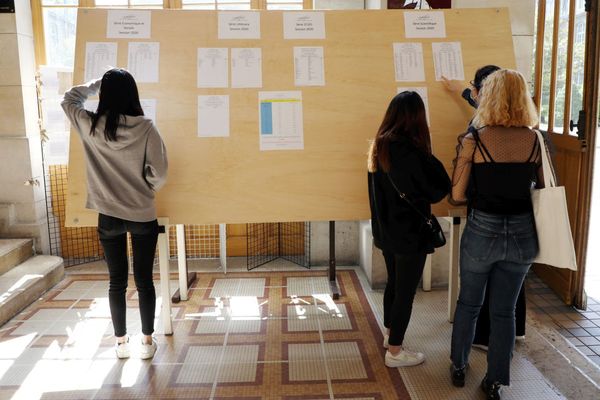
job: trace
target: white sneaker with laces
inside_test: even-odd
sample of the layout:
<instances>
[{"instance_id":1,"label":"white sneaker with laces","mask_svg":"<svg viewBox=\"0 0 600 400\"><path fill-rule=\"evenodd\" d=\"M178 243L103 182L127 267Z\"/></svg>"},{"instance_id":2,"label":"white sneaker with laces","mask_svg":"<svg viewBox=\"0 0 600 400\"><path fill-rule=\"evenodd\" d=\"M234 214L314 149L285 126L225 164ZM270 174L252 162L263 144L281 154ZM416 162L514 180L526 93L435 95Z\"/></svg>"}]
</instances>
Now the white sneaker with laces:
<instances>
[{"instance_id":1,"label":"white sneaker with laces","mask_svg":"<svg viewBox=\"0 0 600 400\"><path fill-rule=\"evenodd\" d=\"M387 349L389 346L389 335L385 334L384 333L383 347Z\"/></svg>"},{"instance_id":2,"label":"white sneaker with laces","mask_svg":"<svg viewBox=\"0 0 600 400\"><path fill-rule=\"evenodd\" d=\"M418 352L414 352L403 348L397 355L393 355L388 351L386 351L385 358L385 366L392 368L414 366L421 364L425 361L425 354Z\"/></svg>"},{"instance_id":3,"label":"white sneaker with laces","mask_svg":"<svg viewBox=\"0 0 600 400\"><path fill-rule=\"evenodd\" d=\"M140 350L140 358L145 360L146 359L152 359L155 354L157 350L157 344L154 338L152 338L152 343L148 344L142 342Z\"/></svg>"},{"instance_id":4,"label":"white sneaker with laces","mask_svg":"<svg viewBox=\"0 0 600 400\"><path fill-rule=\"evenodd\" d=\"M125 341L126 342L118 343L118 341L115 345L115 350L117 358L121 359L125 359L130 357L129 337L127 337Z\"/></svg>"},{"instance_id":5,"label":"white sneaker with laces","mask_svg":"<svg viewBox=\"0 0 600 400\"><path fill-rule=\"evenodd\" d=\"M488 346L481 344L472 344L472 347L475 348L479 349L483 351L488 351Z\"/></svg>"}]
</instances>

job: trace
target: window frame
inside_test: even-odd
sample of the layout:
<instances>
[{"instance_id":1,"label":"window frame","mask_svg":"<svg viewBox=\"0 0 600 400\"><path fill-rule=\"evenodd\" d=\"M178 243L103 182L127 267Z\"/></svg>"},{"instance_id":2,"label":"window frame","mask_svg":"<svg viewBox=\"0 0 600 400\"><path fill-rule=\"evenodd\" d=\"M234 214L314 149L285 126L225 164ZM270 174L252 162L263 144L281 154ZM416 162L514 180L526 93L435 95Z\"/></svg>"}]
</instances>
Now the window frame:
<instances>
[{"instance_id":1,"label":"window frame","mask_svg":"<svg viewBox=\"0 0 600 400\"><path fill-rule=\"evenodd\" d=\"M553 15L553 20L551 66L543 66L544 52L545 23L548 10L546 6L547 0L538 0L535 66L534 81L534 100L541 116L541 105L543 85L543 76L544 68L550 67L550 88L548 110L548 122L546 131L557 135L572 136L570 129L570 121L574 118L571 113L573 82L573 61L575 38L575 21L578 0L569 0L567 9L569 13L568 18L568 31L566 53L567 57L565 75L563 121L562 127L556 127L555 122L555 117L557 86L558 54L559 32L562 7L561 0L554 0Z\"/></svg>"}]
</instances>

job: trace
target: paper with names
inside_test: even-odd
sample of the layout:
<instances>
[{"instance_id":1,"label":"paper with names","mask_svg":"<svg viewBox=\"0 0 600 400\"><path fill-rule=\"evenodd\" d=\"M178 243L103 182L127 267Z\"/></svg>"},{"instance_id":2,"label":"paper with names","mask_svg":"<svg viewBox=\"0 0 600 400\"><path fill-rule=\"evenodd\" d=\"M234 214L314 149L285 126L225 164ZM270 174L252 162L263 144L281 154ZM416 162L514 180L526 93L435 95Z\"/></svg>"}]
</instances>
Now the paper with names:
<instances>
[{"instance_id":1,"label":"paper with names","mask_svg":"<svg viewBox=\"0 0 600 400\"><path fill-rule=\"evenodd\" d=\"M432 44L436 81L441 81L443 76L450 80L459 80L464 81L464 71L461 47L461 42L438 42Z\"/></svg>"},{"instance_id":2,"label":"paper with names","mask_svg":"<svg viewBox=\"0 0 600 400\"><path fill-rule=\"evenodd\" d=\"M259 92L259 127L260 151L281 150L300 150L304 149L303 138L303 126L302 95L300 91L279 91L277 92Z\"/></svg>"},{"instance_id":3,"label":"paper with names","mask_svg":"<svg viewBox=\"0 0 600 400\"><path fill-rule=\"evenodd\" d=\"M197 88L224 88L228 87L228 77L229 63L228 48L198 48L197 81Z\"/></svg>"},{"instance_id":4,"label":"paper with names","mask_svg":"<svg viewBox=\"0 0 600 400\"><path fill-rule=\"evenodd\" d=\"M140 103L144 112L144 115L152 120L154 124L156 124L156 120L157 100L155 99L140 99Z\"/></svg>"},{"instance_id":5,"label":"paper with names","mask_svg":"<svg viewBox=\"0 0 600 400\"><path fill-rule=\"evenodd\" d=\"M262 53L261 48L231 48L231 86L235 88L262 88Z\"/></svg>"},{"instance_id":6,"label":"paper with names","mask_svg":"<svg viewBox=\"0 0 600 400\"><path fill-rule=\"evenodd\" d=\"M421 43L393 43L394 54L395 76L395 80L401 82L416 82L425 81L425 74L423 56L423 49Z\"/></svg>"},{"instance_id":7,"label":"paper with names","mask_svg":"<svg viewBox=\"0 0 600 400\"><path fill-rule=\"evenodd\" d=\"M325 86L324 65L324 56L323 47L294 47L294 62L295 84L297 86Z\"/></svg>"},{"instance_id":8,"label":"paper with names","mask_svg":"<svg viewBox=\"0 0 600 400\"><path fill-rule=\"evenodd\" d=\"M127 38L134 39L151 38L151 11L147 10L108 10L107 15L107 38Z\"/></svg>"},{"instance_id":9,"label":"paper with names","mask_svg":"<svg viewBox=\"0 0 600 400\"><path fill-rule=\"evenodd\" d=\"M158 42L130 42L128 46L128 70L134 77L137 82L144 83L154 83L159 81L159 61L160 47Z\"/></svg>"},{"instance_id":10,"label":"paper with names","mask_svg":"<svg viewBox=\"0 0 600 400\"><path fill-rule=\"evenodd\" d=\"M86 42L85 68L84 77L85 82L102 77L104 73L115 66L117 62L117 43L113 42Z\"/></svg>"},{"instance_id":11,"label":"paper with names","mask_svg":"<svg viewBox=\"0 0 600 400\"><path fill-rule=\"evenodd\" d=\"M218 13L218 39L260 39L260 13L255 11L242 11L240 12L226 11Z\"/></svg>"},{"instance_id":12,"label":"paper with names","mask_svg":"<svg viewBox=\"0 0 600 400\"><path fill-rule=\"evenodd\" d=\"M202 95L198 97L198 128L197 133L198 137L226 137L230 136L229 95Z\"/></svg>"},{"instance_id":13,"label":"paper with names","mask_svg":"<svg viewBox=\"0 0 600 400\"><path fill-rule=\"evenodd\" d=\"M421 98L423 101L425 107L427 122L428 126L430 126L430 115L428 103L428 92L427 87L398 87L397 89L397 93L400 93L404 91L412 91L418 93Z\"/></svg>"},{"instance_id":14,"label":"paper with names","mask_svg":"<svg viewBox=\"0 0 600 400\"><path fill-rule=\"evenodd\" d=\"M405 38L446 38L445 21L445 16L443 11L409 11L404 12L405 32Z\"/></svg>"},{"instance_id":15,"label":"paper with names","mask_svg":"<svg viewBox=\"0 0 600 400\"><path fill-rule=\"evenodd\" d=\"M325 14L322 12L284 12L283 15L284 39L325 39Z\"/></svg>"},{"instance_id":16,"label":"paper with names","mask_svg":"<svg viewBox=\"0 0 600 400\"><path fill-rule=\"evenodd\" d=\"M156 120L157 100L155 99L140 99L140 104L145 116L149 118L156 124ZM95 113L98 107L99 101L98 99L87 99L84 104L84 108L87 110Z\"/></svg>"}]
</instances>

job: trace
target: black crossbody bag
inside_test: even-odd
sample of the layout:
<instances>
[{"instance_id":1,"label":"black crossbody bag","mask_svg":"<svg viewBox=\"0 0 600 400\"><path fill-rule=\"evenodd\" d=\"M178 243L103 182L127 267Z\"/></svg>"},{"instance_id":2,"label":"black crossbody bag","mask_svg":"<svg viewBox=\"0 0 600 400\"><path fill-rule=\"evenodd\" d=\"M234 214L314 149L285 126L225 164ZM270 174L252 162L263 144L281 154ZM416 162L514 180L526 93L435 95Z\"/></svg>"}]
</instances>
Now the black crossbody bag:
<instances>
[{"instance_id":1,"label":"black crossbody bag","mask_svg":"<svg viewBox=\"0 0 600 400\"><path fill-rule=\"evenodd\" d=\"M386 174L390 182L396 191L403 200L409 205L425 220L428 237L431 244L434 248L438 248L444 246L446 243L446 239L439 223L436 217L432 214L428 217L421 212L408 198L405 193L401 192L397 187L391 178L389 174Z\"/></svg>"}]
</instances>

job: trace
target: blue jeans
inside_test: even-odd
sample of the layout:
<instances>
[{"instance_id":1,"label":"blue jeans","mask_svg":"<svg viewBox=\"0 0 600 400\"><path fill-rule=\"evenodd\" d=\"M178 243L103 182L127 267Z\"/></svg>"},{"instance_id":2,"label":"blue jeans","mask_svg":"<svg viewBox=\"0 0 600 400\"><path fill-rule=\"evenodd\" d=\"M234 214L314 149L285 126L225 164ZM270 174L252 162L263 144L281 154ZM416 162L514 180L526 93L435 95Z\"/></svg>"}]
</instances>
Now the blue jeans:
<instances>
[{"instance_id":1,"label":"blue jeans","mask_svg":"<svg viewBox=\"0 0 600 400\"><path fill-rule=\"evenodd\" d=\"M471 210L461 241L460 256L460 292L455 315L452 335L451 354L452 363L458 368L467 365L475 331L476 322L485 295L486 285L489 279L490 327L490 336L487 356L488 366L487 376L489 382L498 382L504 385L510 385L510 365L515 337L515 306L520 288L533 260L538 252L538 246L534 220L532 213L506 216L486 213L476 210Z\"/></svg>"}]
</instances>

